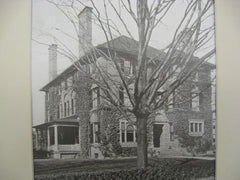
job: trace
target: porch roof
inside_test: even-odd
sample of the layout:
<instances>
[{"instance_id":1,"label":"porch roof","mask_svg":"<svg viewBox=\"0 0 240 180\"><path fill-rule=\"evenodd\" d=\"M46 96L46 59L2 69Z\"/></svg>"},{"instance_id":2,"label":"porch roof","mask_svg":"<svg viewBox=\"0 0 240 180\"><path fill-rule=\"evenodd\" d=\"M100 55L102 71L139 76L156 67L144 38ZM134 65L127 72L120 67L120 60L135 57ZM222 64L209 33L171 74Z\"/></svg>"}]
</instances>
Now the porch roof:
<instances>
[{"instance_id":1,"label":"porch roof","mask_svg":"<svg viewBox=\"0 0 240 180\"><path fill-rule=\"evenodd\" d=\"M79 121L75 119L69 119L65 120L57 120L48 122L34 126L32 127L38 129L43 129L49 127L49 126L58 124L59 125L79 125Z\"/></svg>"}]
</instances>

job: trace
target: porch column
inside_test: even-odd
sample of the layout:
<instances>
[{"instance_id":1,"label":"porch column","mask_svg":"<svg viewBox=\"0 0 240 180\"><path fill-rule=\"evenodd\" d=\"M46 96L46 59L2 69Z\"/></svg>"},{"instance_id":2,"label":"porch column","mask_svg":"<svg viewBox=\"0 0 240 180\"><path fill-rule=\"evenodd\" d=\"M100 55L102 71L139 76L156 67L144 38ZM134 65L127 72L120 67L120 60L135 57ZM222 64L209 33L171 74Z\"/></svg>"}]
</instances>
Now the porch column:
<instances>
[{"instance_id":1,"label":"porch column","mask_svg":"<svg viewBox=\"0 0 240 180\"><path fill-rule=\"evenodd\" d=\"M49 151L50 143L50 135L49 126L47 129L47 148Z\"/></svg>"},{"instance_id":2,"label":"porch column","mask_svg":"<svg viewBox=\"0 0 240 180\"><path fill-rule=\"evenodd\" d=\"M54 138L55 146L55 150L58 150L58 127L56 124L54 127L54 136L55 140Z\"/></svg>"},{"instance_id":3,"label":"porch column","mask_svg":"<svg viewBox=\"0 0 240 180\"><path fill-rule=\"evenodd\" d=\"M134 127L133 138L133 142L136 142L136 128L137 127L133 126Z\"/></svg>"},{"instance_id":4,"label":"porch column","mask_svg":"<svg viewBox=\"0 0 240 180\"><path fill-rule=\"evenodd\" d=\"M80 128L80 124L78 129L79 129L78 135L79 134L78 138L79 136L79 146L81 143L81 139L80 135L81 137Z\"/></svg>"}]
</instances>

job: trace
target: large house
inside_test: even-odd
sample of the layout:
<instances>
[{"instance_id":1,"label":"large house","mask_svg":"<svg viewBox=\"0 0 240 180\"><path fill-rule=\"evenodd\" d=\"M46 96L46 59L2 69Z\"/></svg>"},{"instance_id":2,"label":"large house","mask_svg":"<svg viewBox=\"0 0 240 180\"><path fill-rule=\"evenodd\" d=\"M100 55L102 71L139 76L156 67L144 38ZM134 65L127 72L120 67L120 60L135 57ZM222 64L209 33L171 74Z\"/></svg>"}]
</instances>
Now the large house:
<instances>
[{"instance_id":1,"label":"large house","mask_svg":"<svg viewBox=\"0 0 240 180\"><path fill-rule=\"evenodd\" d=\"M108 108L100 112L99 107L103 104L104 100L101 95L101 89L91 81L73 65L57 76L57 45L51 45L49 48L49 75L50 81L41 89L45 94L45 123L33 127L36 133L35 144L36 150L43 150L48 151L51 158L103 158L109 156L129 156L136 155L136 143L137 135L134 117L130 117L131 121L123 118L125 117L116 118L116 114ZM151 122L148 128L148 145L149 155L186 155L190 152L201 153L211 150L213 142L213 125L211 76L211 72L216 66L205 62L196 72L169 97L169 101L167 106L151 117ZM125 36L121 36L109 42L110 45L114 45L114 50L123 59L122 64L124 71L131 75L135 73L135 67L138 48L138 42L131 39ZM91 40L91 8L86 7L79 15L79 29L84 28L88 29L87 34L84 30L80 36L80 56L84 58L87 47ZM147 55L150 59L158 54L159 50L148 46ZM82 63L82 65L90 75L94 74L94 67L89 63ZM120 90L118 99L122 99L122 103L127 103L124 97L124 93ZM96 47L102 50L106 50L107 43L103 43ZM100 56L95 57L99 60L104 59ZM107 64L105 63L106 69L110 69Z\"/></svg>"}]
</instances>

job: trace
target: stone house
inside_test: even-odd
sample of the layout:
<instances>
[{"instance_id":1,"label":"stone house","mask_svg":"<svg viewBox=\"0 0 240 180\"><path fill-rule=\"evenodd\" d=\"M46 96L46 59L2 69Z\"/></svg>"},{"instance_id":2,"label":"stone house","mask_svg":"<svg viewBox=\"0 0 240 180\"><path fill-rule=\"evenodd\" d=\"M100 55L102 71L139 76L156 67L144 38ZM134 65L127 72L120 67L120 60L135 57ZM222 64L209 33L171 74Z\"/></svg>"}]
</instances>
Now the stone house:
<instances>
[{"instance_id":1,"label":"stone house","mask_svg":"<svg viewBox=\"0 0 240 180\"><path fill-rule=\"evenodd\" d=\"M130 116L130 121L122 117L106 108L99 112L99 108L104 102L100 88L90 81L88 76L78 71L74 65L71 66L57 76L57 45L54 44L49 47L49 75L50 81L41 89L45 94L45 123L35 126L36 134L36 149L48 151L51 158L103 158L109 156L130 156L136 154L136 142L137 136L134 118ZM212 109L211 102L212 91L211 90L211 72L215 67L209 63L205 63L180 87L169 97L168 104L160 111L151 117L148 129L148 146L150 155L154 154L167 155L187 155L189 147L184 145L184 139L189 138L189 141L194 141L190 138L197 138L200 144L202 138L212 143L213 135ZM123 70L129 74L135 74L136 59L138 48L138 42L131 39L125 36L121 36L108 42L114 50L123 61L121 60ZM91 8L86 7L79 15L79 28L80 32L79 49L79 54L82 59L87 56L87 50L91 43ZM158 54L159 50L148 46L147 55L150 59ZM91 75L94 74L94 67L89 63L82 63L82 67ZM107 70L111 69L99 54L96 59L105 66ZM119 98L124 103L128 103L124 97L124 93L119 88ZM107 43L96 46L103 51L106 50ZM189 148L194 148L196 144ZM211 150L209 145L207 150ZM81 30L83 28L89 31Z\"/></svg>"}]
</instances>

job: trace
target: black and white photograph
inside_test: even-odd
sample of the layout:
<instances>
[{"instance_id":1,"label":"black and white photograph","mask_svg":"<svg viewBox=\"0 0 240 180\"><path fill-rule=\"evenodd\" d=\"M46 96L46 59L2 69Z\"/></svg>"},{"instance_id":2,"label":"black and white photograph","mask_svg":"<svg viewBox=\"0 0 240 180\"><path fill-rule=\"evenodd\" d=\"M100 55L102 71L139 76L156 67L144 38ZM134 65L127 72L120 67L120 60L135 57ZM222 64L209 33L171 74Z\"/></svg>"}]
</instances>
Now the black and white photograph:
<instances>
[{"instance_id":1,"label":"black and white photograph","mask_svg":"<svg viewBox=\"0 0 240 180\"><path fill-rule=\"evenodd\" d=\"M84 180L210 180L215 180L216 142L216 57L215 32L215 0L37 0L32 0L31 49L32 124L33 163L35 180L69 180L73 179Z\"/></svg>"}]
</instances>

